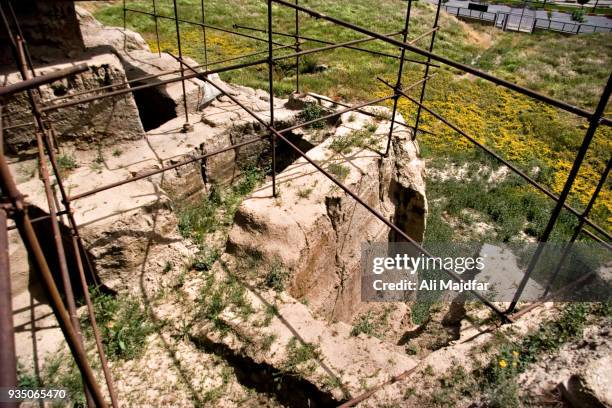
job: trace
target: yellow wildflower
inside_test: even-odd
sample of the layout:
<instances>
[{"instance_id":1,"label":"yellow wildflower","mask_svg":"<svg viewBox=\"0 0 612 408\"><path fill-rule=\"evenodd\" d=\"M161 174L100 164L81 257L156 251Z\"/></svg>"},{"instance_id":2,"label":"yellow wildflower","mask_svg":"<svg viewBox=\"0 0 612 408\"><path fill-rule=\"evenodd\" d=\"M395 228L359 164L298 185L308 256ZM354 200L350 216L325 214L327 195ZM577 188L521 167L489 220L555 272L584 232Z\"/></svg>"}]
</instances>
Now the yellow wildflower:
<instances>
[{"instance_id":1,"label":"yellow wildflower","mask_svg":"<svg viewBox=\"0 0 612 408\"><path fill-rule=\"evenodd\" d=\"M512 353L514 357L514 358L518 358L519 354L519 352L517 351L513 351Z\"/></svg>"},{"instance_id":2,"label":"yellow wildflower","mask_svg":"<svg viewBox=\"0 0 612 408\"><path fill-rule=\"evenodd\" d=\"M507 365L507 361L505 359L501 359L499 362L499 365L501 368L505 368Z\"/></svg>"}]
</instances>

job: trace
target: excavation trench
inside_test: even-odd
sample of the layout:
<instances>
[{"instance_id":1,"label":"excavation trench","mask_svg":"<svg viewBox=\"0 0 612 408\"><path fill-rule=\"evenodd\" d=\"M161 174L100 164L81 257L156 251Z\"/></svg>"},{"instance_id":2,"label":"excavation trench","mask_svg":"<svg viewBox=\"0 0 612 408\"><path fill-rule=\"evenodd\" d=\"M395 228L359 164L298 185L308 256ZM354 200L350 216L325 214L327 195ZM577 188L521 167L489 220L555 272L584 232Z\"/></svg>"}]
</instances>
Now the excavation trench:
<instances>
[{"instance_id":1,"label":"excavation trench","mask_svg":"<svg viewBox=\"0 0 612 408\"><path fill-rule=\"evenodd\" d=\"M190 336L190 340L201 350L220 356L233 368L237 379L242 385L259 393L263 393L274 396L276 400L284 406L290 408L317 408L336 407L347 400L336 400L331 393L322 390L310 382L295 374L285 372L265 363L258 363L248 356L237 353L225 344L215 342L204 336Z\"/></svg>"}]
</instances>

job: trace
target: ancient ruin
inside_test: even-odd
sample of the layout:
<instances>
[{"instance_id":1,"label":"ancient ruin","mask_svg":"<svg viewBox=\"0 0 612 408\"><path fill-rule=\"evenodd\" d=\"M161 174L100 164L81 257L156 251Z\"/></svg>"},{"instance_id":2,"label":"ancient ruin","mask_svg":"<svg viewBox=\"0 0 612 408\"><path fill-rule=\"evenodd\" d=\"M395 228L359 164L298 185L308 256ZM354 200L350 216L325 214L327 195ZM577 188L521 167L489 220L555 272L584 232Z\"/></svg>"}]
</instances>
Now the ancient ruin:
<instances>
[{"instance_id":1,"label":"ancient ruin","mask_svg":"<svg viewBox=\"0 0 612 408\"><path fill-rule=\"evenodd\" d=\"M205 66L181 53L152 50L140 34L123 27L103 26L86 8L66 0L0 1L5 30L0 34L1 96L3 223L10 214L7 233L11 283L7 293L16 356L3 356L2 362L42 377L57 354L56 379L71 371L87 390L76 402L97 406L273 406L306 407L349 406L377 407L418 405L415 384L432 395L447 376L486 369L500 335L517 342L560 313L558 304L547 301L544 285L517 266L521 263L496 246L482 246L476 253L509 270L497 288L510 294L503 302L475 292L470 300L451 291L429 311L425 320L416 322L418 302L410 296L401 302L377 302L363 297L364 244L403 242L419 254L431 255L422 246L427 230L429 208L425 172L416 128L397 111L398 98L412 99L401 81L387 86L392 95L359 105L311 92L295 92L284 98L256 89L223 81L218 73L241 67L241 61ZM578 407L588 397L603 405L612 403L609 391L609 333L592 327L588 333L599 354L581 356L594 368L565 374L563 394ZM592 114L493 77L486 79L590 119L589 134L610 121L603 116L606 101ZM562 208L578 215L581 229L588 225L606 239L607 232L566 203L564 193L556 196L552 227ZM411 86L425 86L433 60L484 77L479 71L419 49L428 59L423 80ZM373 39L369 31L295 5L296 11L352 28ZM118 328L123 317L143 336L143 344L130 345L131 331ZM417 39L409 40L378 35L393 45L401 44L401 61ZM524 289L527 298L541 298L514 311ZM272 34L269 51L259 56L269 63L272 86ZM522 384L540 384L526 371ZM104 317L122 308L129 314ZM133 351L134 358L111 358ZM421 99L418 110L431 113ZM71 352L79 369L71 367ZM555 376L547 387L557 387Z\"/></svg>"}]
</instances>

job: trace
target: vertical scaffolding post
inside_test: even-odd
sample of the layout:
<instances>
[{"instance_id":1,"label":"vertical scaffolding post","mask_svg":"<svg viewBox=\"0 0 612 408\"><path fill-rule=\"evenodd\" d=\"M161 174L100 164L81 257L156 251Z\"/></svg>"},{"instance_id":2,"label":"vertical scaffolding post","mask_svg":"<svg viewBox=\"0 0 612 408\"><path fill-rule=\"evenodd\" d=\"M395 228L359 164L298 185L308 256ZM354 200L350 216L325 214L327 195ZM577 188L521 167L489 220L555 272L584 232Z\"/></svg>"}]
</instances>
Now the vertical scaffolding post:
<instances>
[{"instance_id":1,"label":"vertical scaffolding post","mask_svg":"<svg viewBox=\"0 0 612 408\"><path fill-rule=\"evenodd\" d=\"M429 48L429 52L432 53L433 52L438 25L439 18L442 0L438 0L437 8L434 22L432 35ZM414 128L413 141L417 136L420 119L421 113L421 106L419 105L417 110L417 114ZM427 81L425 81L422 86L419 101L420 104L422 104L425 96ZM428 77L429 73L431 58L429 55L427 59L427 64L425 68L424 78Z\"/></svg>"},{"instance_id":2,"label":"vertical scaffolding post","mask_svg":"<svg viewBox=\"0 0 612 408\"><path fill-rule=\"evenodd\" d=\"M273 77L273 45L272 22L272 0L268 0L267 33L268 31L268 66L269 88L270 128L274 128L274 100ZM276 135L274 132L270 132L272 155L272 184L273 196L277 197L276 180Z\"/></svg>"},{"instance_id":3,"label":"vertical scaffolding post","mask_svg":"<svg viewBox=\"0 0 612 408\"><path fill-rule=\"evenodd\" d=\"M8 247L7 215L5 208L0 207L0 345L0 368L0 387L8 387L13 388L17 386L16 359L15 350L14 327L13 323L9 258ZM16 407L20 404L16 402L14 403L0 403L1 407Z\"/></svg>"},{"instance_id":4,"label":"vertical scaffolding post","mask_svg":"<svg viewBox=\"0 0 612 408\"><path fill-rule=\"evenodd\" d=\"M62 300L37 237L33 228L23 201L24 196L19 192L14 182L3 151L4 140L0 126L0 188L10 201L14 210L13 218L28 252L38 268L44 289L57 320L84 380L84 387L91 392L91 397L97 407L105 408L107 405L97 384L93 373L87 361L87 356L77 334ZM1 371L10 371L9 367L3 365ZM4 21L6 22L2 8L0 6L0 12ZM3 349L8 350L4 342ZM9 30L9 38L12 35ZM1 224L0 228L5 229ZM4 244L0 243L0 248Z\"/></svg>"},{"instance_id":5,"label":"vertical scaffolding post","mask_svg":"<svg viewBox=\"0 0 612 408\"><path fill-rule=\"evenodd\" d=\"M123 40L124 38L123 44L123 48L126 53L127 51L127 43L126 28L127 20L126 22L127 15L126 0L123 0L122 4L123 10Z\"/></svg>"},{"instance_id":6,"label":"vertical scaffolding post","mask_svg":"<svg viewBox=\"0 0 612 408\"><path fill-rule=\"evenodd\" d=\"M531 275L544 249L544 245L548 240L555 226L556 222L567 199L588 150L591 142L599 125L612 91L612 75L610 75L607 82L596 109L589 121L589 125L582 143L577 154L562 191L558 199L547 224L540 238L538 246L516 291L513 299L506 313L510 313L514 310Z\"/></svg>"},{"instance_id":7,"label":"vertical scaffolding post","mask_svg":"<svg viewBox=\"0 0 612 408\"><path fill-rule=\"evenodd\" d=\"M68 268L67 260L60 225L58 220L57 209L53 192L50 181L50 177L44 152L45 146L42 135L45 130L45 126L40 113L37 100L37 96L32 91L28 91L30 102L32 107L32 111L36 119L38 129L35 130L38 154L39 169L42 180L47 201L53 235L64 293L65 300L70 319L78 341L83 347L83 340L76 308L76 302ZM25 66L25 60L23 48L23 44L20 37L17 37L18 54L22 66L21 71L24 76L24 80L30 79ZM84 380L84 391L88 407L96 406L90 391ZM47 150L51 153L52 147L47 144Z\"/></svg>"},{"instance_id":8,"label":"vertical scaffolding post","mask_svg":"<svg viewBox=\"0 0 612 408\"><path fill-rule=\"evenodd\" d=\"M77 264L81 285L86 303L90 322L100 360L101 366L105 379L113 408L118 408L118 398L114 387L103 344L95 316L95 312L90 296L82 260L81 253L84 255L88 263L89 270L93 273L94 268L82 242L70 202L68 197L60 174L55 151L48 148L50 162L54 172L64 207L68 222L71 227L72 243L75 256L75 263ZM46 133L44 141L49 147L51 138Z\"/></svg>"},{"instance_id":9,"label":"vertical scaffolding post","mask_svg":"<svg viewBox=\"0 0 612 408\"><path fill-rule=\"evenodd\" d=\"M597 186L592 195L583 213L581 214L579 223L575 228L572 236L569 242L565 246L560 259L546 286L545 291L542 297L546 298L558 276L567 256L576 240L581 232L585 224L585 220L588 216L594 205L601 190L604 186L612 166L612 158L608 160L608 161L605 169L601 176Z\"/></svg>"},{"instance_id":10,"label":"vertical scaffolding post","mask_svg":"<svg viewBox=\"0 0 612 408\"><path fill-rule=\"evenodd\" d=\"M184 72L181 41L179 22L177 3L176 0L173 0L174 16L175 25L177 40L177 44L179 60L180 72L182 89L184 110L185 118L185 122L183 126L183 132L191 131L191 127L189 123L188 110L185 85Z\"/></svg>"},{"instance_id":11,"label":"vertical scaffolding post","mask_svg":"<svg viewBox=\"0 0 612 408\"><path fill-rule=\"evenodd\" d=\"M395 86L393 99L394 99L390 126L388 138L386 148L383 157L387 157L389 152L391 140L395 123L395 119L396 115L398 102L400 95L398 91L401 90L401 85L405 53L405 48L402 48L399 63L397 79ZM403 42L405 43L407 40L411 10L411 6L412 0L408 0L407 5L406 14L404 23L403 36Z\"/></svg>"},{"instance_id":12,"label":"vertical scaffolding post","mask_svg":"<svg viewBox=\"0 0 612 408\"><path fill-rule=\"evenodd\" d=\"M201 14L202 24L201 28L202 28L203 41L204 51L204 65L206 71L208 68L207 42L206 29L205 13L204 0L201 0Z\"/></svg>"},{"instance_id":13,"label":"vertical scaffolding post","mask_svg":"<svg viewBox=\"0 0 612 408\"><path fill-rule=\"evenodd\" d=\"M102 408L108 407L104 397L97 383L92 370L87 361L87 355L72 324L62 301L41 248L29 218L26 211L22 211L17 214L15 221L25 246L29 254L32 254L33 258L41 273L43 286L50 301L50 304L57 318L60 327L82 375L84 380L84 387L91 392L91 397L93 400L94 406Z\"/></svg>"},{"instance_id":14,"label":"vertical scaffolding post","mask_svg":"<svg viewBox=\"0 0 612 408\"><path fill-rule=\"evenodd\" d=\"M82 350L83 345L79 322L76 312L76 304L69 275L58 216L59 204L50 184L50 179L44 155L44 149L48 150L57 182L65 196L57 166L54 160L55 150L38 103L40 91L36 85L37 95L28 87L27 92L35 122L37 128L35 132L39 156L39 163L48 203L51 223L62 279L64 286L65 298L68 305L70 327L64 331L65 335L70 331L75 335L78 345ZM18 228L23 227L20 231L22 237L29 236L29 239L37 241L36 237L32 238L28 230L32 227L27 214L23 212L24 206L19 200L21 196L14 185L9 182L10 174L2 172L3 180L2 189L11 199L17 215L15 219ZM10 42L15 56L15 61L24 81L30 80L26 59L29 54L26 45L20 35L14 38L1 5L0 13L9 37ZM104 406L105 402L99 400L97 393L97 384L92 385L88 378L87 367L77 361L83 377L86 397L88 406ZM54 312L59 321L62 317L58 314L66 311L60 298L60 305L55 305ZM0 146L0 169L4 171L6 167L3 150ZM53 281L53 287L46 285L48 296L54 296L52 292L58 290ZM109 389L114 408L117 406L113 388L111 383ZM73 218L71 216L72 226L74 231L73 236L80 238ZM108 369L102 350L101 354L102 364L105 374ZM21 32L19 23L12 11L15 27ZM71 346L74 356L78 360L79 351ZM38 264L45 280L44 265ZM31 249L35 249L38 243L30 242ZM0 145L4 144L0 128ZM82 290L87 294L88 289L85 283ZM31 60L28 59L30 67L33 71ZM98 330L94 326L94 332ZM110 376L106 379L110 382ZM22 225L18 224L21 219ZM87 364L87 361L81 363Z\"/></svg>"},{"instance_id":15,"label":"vertical scaffolding post","mask_svg":"<svg viewBox=\"0 0 612 408\"><path fill-rule=\"evenodd\" d=\"M158 18L156 6L156 0L152 0L153 10L153 17L155 25L156 40L158 52L158 55L161 57L160 41L159 36Z\"/></svg>"},{"instance_id":16,"label":"vertical scaffolding post","mask_svg":"<svg viewBox=\"0 0 612 408\"><path fill-rule=\"evenodd\" d=\"M298 9L295 9L295 52L298 53L300 52L299 31L299 13ZM300 92L299 80L300 70L300 58L298 54L296 57L296 93ZM299 0L295 0L295 4L298 5Z\"/></svg>"},{"instance_id":17,"label":"vertical scaffolding post","mask_svg":"<svg viewBox=\"0 0 612 408\"><path fill-rule=\"evenodd\" d=\"M24 49L26 60L28 64L32 77L36 77L36 72L35 72L32 60L31 55L27 46L26 40L21 29L21 27L18 21L11 1L8 1L7 3L12 19L17 31L17 34L21 39L24 45Z\"/></svg>"}]
</instances>

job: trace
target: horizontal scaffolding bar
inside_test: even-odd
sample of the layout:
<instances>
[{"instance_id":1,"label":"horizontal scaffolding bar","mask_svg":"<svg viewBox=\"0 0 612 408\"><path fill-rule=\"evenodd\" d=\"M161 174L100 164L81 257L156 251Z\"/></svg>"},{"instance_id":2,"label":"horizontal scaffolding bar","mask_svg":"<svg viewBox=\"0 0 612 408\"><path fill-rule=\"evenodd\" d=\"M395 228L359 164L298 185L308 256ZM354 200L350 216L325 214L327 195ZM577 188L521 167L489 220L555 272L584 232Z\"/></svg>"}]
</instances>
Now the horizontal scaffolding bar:
<instances>
[{"instance_id":1,"label":"horizontal scaffolding bar","mask_svg":"<svg viewBox=\"0 0 612 408\"><path fill-rule=\"evenodd\" d=\"M515 173L521 177L538 190L557 202L559 197L533 179L521 170L475 139L440 115L406 94L406 93L398 89L397 92L412 102L420 107L433 116L480 148L506 166ZM599 233L612 240L607 232L588 218L583 218L581 213L566 203L564 203L564 208L571 212L580 219L584 219L585 222ZM382 79L377 79L392 89L396 89L393 85Z\"/></svg>"},{"instance_id":2,"label":"horizontal scaffolding bar","mask_svg":"<svg viewBox=\"0 0 612 408\"><path fill-rule=\"evenodd\" d=\"M329 45L321 47L304 50L296 53L282 56L274 58L274 61L297 57L314 53L327 51L352 45L366 42L376 40L376 38L371 37L369 38L365 38L352 40L342 43L333 43ZM406 61L424 65L430 65L435 67L439 67L438 65L432 64L426 61L422 61L405 58L404 57L404 61ZM392 55L386 55L393 58L400 59L400 57Z\"/></svg>"},{"instance_id":3,"label":"horizontal scaffolding bar","mask_svg":"<svg viewBox=\"0 0 612 408\"><path fill-rule=\"evenodd\" d=\"M290 3L284 0L271 0L274 2L305 13L315 18L325 20L361 33L381 40L393 45L406 49L422 56L428 57L434 60L457 69L464 71L493 83L499 85L553 106L585 118L590 119L593 115L593 113L572 105L534 91L508 81L501 79L472 67L441 56L431 52L422 49L415 46L375 32L340 19L323 14L312 9ZM602 119L602 124L611 125L612 121L606 119Z\"/></svg>"},{"instance_id":4,"label":"horizontal scaffolding bar","mask_svg":"<svg viewBox=\"0 0 612 408\"><path fill-rule=\"evenodd\" d=\"M277 32L273 31L273 35L278 35L288 37L325 44L331 45L335 45L336 43L326 40L310 37L303 36L301 35L297 36L293 34ZM345 48L377 55L396 59L400 59L400 57L396 55L374 50L365 49L365 48L356 47L349 45L342 45L343 48ZM233 27L236 28L250 30L265 33L267 33L268 30L234 24ZM422 61L404 58L405 61L413 62L415 63L426 64L426 61ZM403 33L403 31L387 34L389 36L393 36L398 35ZM417 40L417 41L421 38L417 38L413 41Z\"/></svg>"},{"instance_id":5,"label":"horizontal scaffolding bar","mask_svg":"<svg viewBox=\"0 0 612 408\"><path fill-rule=\"evenodd\" d=\"M0 98L7 97L20 92L35 88L41 85L47 84L66 77L83 72L89 69L86 64L78 64L78 65L62 69L28 79L25 79L19 82L5 86L0 87Z\"/></svg>"},{"instance_id":6,"label":"horizontal scaffolding bar","mask_svg":"<svg viewBox=\"0 0 612 408\"><path fill-rule=\"evenodd\" d=\"M47 112L99 100L104 98L117 96L133 92L139 90L156 87L172 83L181 81L182 77L177 77L158 82L146 84L134 87L113 91L100 95L96 95L73 101L57 104L46 105L41 108L41 112ZM211 70L207 70L201 73L193 74L185 74L183 78L186 80L198 77L200 78L208 75L230 71L238 69L257 65L267 63L268 59L260 59L255 61L242 63Z\"/></svg>"},{"instance_id":7,"label":"horizontal scaffolding bar","mask_svg":"<svg viewBox=\"0 0 612 408\"><path fill-rule=\"evenodd\" d=\"M304 122L283 129L278 131L279 133L284 134L296 129L304 127L312 124L318 122L341 115L348 112L357 111L365 107L369 106L395 98L395 94L379 98L353 106L349 106L345 109L338 111ZM405 90L408 90L420 84L433 77L436 74L434 74L424 79L420 80L406 88ZM401 122L394 122L398 124L401 124Z\"/></svg>"},{"instance_id":8,"label":"horizontal scaffolding bar","mask_svg":"<svg viewBox=\"0 0 612 408\"><path fill-rule=\"evenodd\" d=\"M214 30L247 38L262 42L268 43L268 39L258 37L234 31L220 27L189 20L180 19L176 19L180 23L184 23L201 27L205 27ZM174 17L165 16L141 10L126 8L125 11L142 14L157 18L170 20L174 21L175 19ZM285 44L275 42L271 42L275 45L284 46Z\"/></svg>"},{"instance_id":9,"label":"horizontal scaffolding bar","mask_svg":"<svg viewBox=\"0 0 612 408\"><path fill-rule=\"evenodd\" d=\"M93 195L100 192L114 188L136 181L150 177L197 161L202 160L215 155L261 141L267 138L267 136L259 136L261 137L256 137L235 145L228 146L206 154L196 156L187 160L144 173L138 176L105 185L88 191L71 196L67 199L70 202Z\"/></svg>"}]
</instances>

